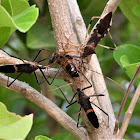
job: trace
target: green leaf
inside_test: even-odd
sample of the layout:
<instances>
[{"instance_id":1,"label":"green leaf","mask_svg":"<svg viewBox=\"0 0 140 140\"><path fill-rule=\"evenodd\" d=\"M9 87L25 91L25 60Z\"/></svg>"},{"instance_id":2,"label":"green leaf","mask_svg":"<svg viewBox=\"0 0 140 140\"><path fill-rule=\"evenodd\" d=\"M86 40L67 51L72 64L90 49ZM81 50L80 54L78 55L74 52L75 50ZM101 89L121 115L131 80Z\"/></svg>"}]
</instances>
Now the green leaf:
<instances>
[{"instance_id":1,"label":"green leaf","mask_svg":"<svg viewBox=\"0 0 140 140\"><path fill-rule=\"evenodd\" d=\"M16 115L13 113L8 112L8 111L5 106L4 104L0 103L0 139L5 139L9 140L14 139L25 139L25 138L29 132L31 128L33 120L33 115L30 115L23 117Z\"/></svg>"},{"instance_id":2,"label":"green leaf","mask_svg":"<svg viewBox=\"0 0 140 140\"><path fill-rule=\"evenodd\" d=\"M2 1L2 2L6 9L5 10L3 6L0 6L0 33L3 35L0 40L0 47L1 47L6 43L9 38L9 37L16 29L16 28L22 32L26 32L35 22L38 16L38 8L35 8L35 5L32 6L28 8L16 16L12 18L9 14L9 13L12 14L13 10L12 12L11 6L13 9L12 4L14 4L15 0L12 0L11 2L11 4L8 0L7 3L4 1ZM13 12L16 12L16 14L20 11L21 11L27 7L27 5L26 4L24 5L23 3L23 8L19 9L17 9ZM23 0L20 0L22 5ZM18 5L20 4L16 3L18 7ZM21 6L20 6L17 8L22 7L22 6ZM26 3L28 2L24 2Z\"/></svg>"},{"instance_id":3,"label":"green leaf","mask_svg":"<svg viewBox=\"0 0 140 140\"><path fill-rule=\"evenodd\" d=\"M120 58L120 61L124 69L125 68L127 70L127 72L129 72L129 75L132 75L133 76L135 73L137 69L138 66L140 65L140 62L137 63L130 64L126 55L124 55ZM140 78L140 74L138 75L138 78ZM140 80L140 79L139 79Z\"/></svg>"},{"instance_id":4,"label":"green leaf","mask_svg":"<svg viewBox=\"0 0 140 140\"><path fill-rule=\"evenodd\" d=\"M34 4L33 6L30 7L25 10L19 14L13 17L13 19L15 23L18 30L22 32L25 32L30 29L30 27L34 24L37 19L39 11L37 7L36 9Z\"/></svg>"},{"instance_id":5,"label":"green leaf","mask_svg":"<svg viewBox=\"0 0 140 140\"><path fill-rule=\"evenodd\" d=\"M0 27L0 35L2 35L0 38L0 47L4 46L5 42L7 42L10 36L11 30L11 28L9 27Z\"/></svg>"},{"instance_id":6,"label":"green leaf","mask_svg":"<svg viewBox=\"0 0 140 140\"><path fill-rule=\"evenodd\" d=\"M128 19L133 25L134 23L135 28L140 32L140 27L139 25L140 21L140 17L139 19L140 14L137 12L139 11L137 6L139 5L139 1L137 0L121 0L120 5L119 5L121 10L122 10L123 13ZM139 14L139 16L136 15Z\"/></svg>"},{"instance_id":7,"label":"green leaf","mask_svg":"<svg viewBox=\"0 0 140 140\"><path fill-rule=\"evenodd\" d=\"M74 137L71 133L67 131L64 131L60 133L53 137L52 140L76 140L78 139Z\"/></svg>"},{"instance_id":8,"label":"green leaf","mask_svg":"<svg viewBox=\"0 0 140 140\"><path fill-rule=\"evenodd\" d=\"M11 0L11 5L13 13L12 17L13 16L15 16L24 11L28 8L29 8L29 3L25 0Z\"/></svg>"},{"instance_id":9,"label":"green leaf","mask_svg":"<svg viewBox=\"0 0 140 140\"><path fill-rule=\"evenodd\" d=\"M7 13L8 11L10 15L13 16L14 16L22 12L29 7L29 5L27 1L25 0L1 0L2 4L2 5L7 11Z\"/></svg>"},{"instance_id":10,"label":"green leaf","mask_svg":"<svg viewBox=\"0 0 140 140\"><path fill-rule=\"evenodd\" d=\"M35 140L51 140L51 139L45 136L43 136L39 135L41 136L37 136L36 135Z\"/></svg>"},{"instance_id":11,"label":"green leaf","mask_svg":"<svg viewBox=\"0 0 140 140\"><path fill-rule=\"evenodd\" d=\"M132 10L135 15L140 18L140 5L136 5Z\"/></svg>"},{"instance_id":12,"label":"green leaf","mask_svg":"<svg viewBox=\"0 0 140 140\"><path fill-rule=\"evenodd\" d=\"M120 61L123 67L124 67L130 64L126 55L123 55L120 59Z\"/></svg>"},{"instance_id":13,"label":"green leaf","mask_svg":"<svg viewBox=\"0 0 140 140\"><path fill-rule=\"evenodd\" d=\"M140 56L139 58L140 54L140 47L138 47L132 44L125 44L120 46L119 46L117 51L114 51L114 57L117 63L123 68L122 63L121 65L120 58L124 55L126 55L130 64L136 63L140 62Z\"/></svg>"},{"instance_id":14,"label":"green leaf","mask_svg":"<svg viewBox=\"0 0 140 140\"><path fill-rule=\"evenodd\" d=\"M133 78L132 77L135 73L138 65L140 65L140 47L135 46L135 45L130 44L127 44L119 46L117 51L114 52L114 57L117 62L120 66L126 70L126 74L127 74L129 78ZM138 80L139 77L140 78L140 76L138 76L137 80L136 79L136 83L137 85L140 80L139 78Z\"/></svg>"},{"instance_id":15,"label":"green leaf","mask_svg":"<svg viewBox=\"0 0 140 140\"><path fill-rule=\"evenodd\" d=\"M0 27L9 27L14 28L15 26L15 25L12 19L7 11L1 6L0 7Z\"/></svg>"},{"instance_id":16,"label":"green leaf","mask_svg":"<svg viewBox=\"0 0 140 140\"><path fill-rule=\"evenodd\" d=\"M10 15L12 16L13 15L12 11L11 2L10 0L1 0L1 4L6 10L9 14Z\"/></svg>"},{"instance_id":17,"label":"green leaf","mask_svg":"<svg viewBox=\"0 0 140 140\"><path fill-rule=\"evenodd\" d=\"M46 47L50 47L55 46L54 36L53 33L49 32L49 30L40 24L37 23L28 31L27 36L27 46L32 49L36 49Z\"/></svg>"},{"instance_id":18,"label":"green leaf","mask_svg":"<svg viewBox=\"0 0 140 140\"><path fill-rule=\"evenodd\" d=\"M9 38L9 36L10 36L12 32L16 30L15 25L12 18L10 16L8 12L1 6L0 7L0 34L2 35L0 39L0 47L1 47L6 43Z\"/></svg>"}]
</instances>

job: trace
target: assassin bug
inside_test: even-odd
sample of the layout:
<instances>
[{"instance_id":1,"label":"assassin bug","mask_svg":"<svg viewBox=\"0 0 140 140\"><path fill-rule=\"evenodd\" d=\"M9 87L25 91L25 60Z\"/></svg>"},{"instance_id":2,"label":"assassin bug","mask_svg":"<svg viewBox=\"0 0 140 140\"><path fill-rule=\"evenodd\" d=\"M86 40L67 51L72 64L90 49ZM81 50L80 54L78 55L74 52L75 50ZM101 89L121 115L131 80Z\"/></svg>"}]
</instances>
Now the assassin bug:
<instances>
[{"instance_id":1,"label":"assassin bug","mask_svg":"<svg viewBox=\"0 0 140 140\"><path fill-rule=\"evenodd\" d=\"M104 17L100 19L98 23L97 23L93 29L93 32L92 30L91 34L85 43L80 45L80 46L78 45L68 43L72 46L80 47L82 46L83 47L82 50L82 58L84 58L92 54L96 53L96 46L98 45L105 48L112 50L117 50L117 45L116 47L115 43L113 43L115 47L116 48L109 47L99 44L97 43L99 43L101 39L105 37L108 32L111 39L112 41L112 38L109 32L110 29L112 24L112 12L109 12L109 13L104 16ZM88 27L87 29L86 38L87 38L88 31L94 18L100 18L98 17L92 17Z\"/></svg>"},{"instance_id":2,"label":"assassin bug","mask_svg":"<svg viewBox=\"0 0 140 140\"><path fill-rule=\"evenodd\" d=\"M102 46L100 47L104 47L111 50L117 50L117 48L115 44L114 43L115 47L115 48L105 46L98 44L101 39L104 38L109 31L112 23L112 12L110 12L98 21L100 22L95 26L93 31L92 32L85 45L83 54L82 55L83 59L84 58L90 55L91 54L96 53L95 50L97 45ZM94 16L91 20L87 30L87 33L89 29L94 18ZM112 39L111 35L109 34L111 38Z\"/></svg>"},{"instance_id":3,"label":"assassin bug","mask_svg":"<svg viewBox=\"0 0 140 140\"><path fill-rule=\"evenodd\" d=\"M9 76L8 78L7 85L8 88L13 82L14 84L15 80L19 78L19 76L23 73L27 73L29 74L34 73L36 79L38 84L40 85L42 83L39 83L37 76L35 72L38 68L39 69L46 81L49 85L51 85L54 79L50 82L48 81L43 71L41 70L46 69L46 67L38 64L39 63L34 62L34 60L35 61L41 52L43 50L47 50L45 49L41 49L36 56L33 61L33 62L27 62L23 61L25 60L21 60L25 63L21 64L14 64L4 65L0 66L0 72L9 73L14 73L18 72L20 73L16 78L16 79L15 79L9 84L8 85L9 80Z\"/></svg>"},{"instance_id":4,"label":"assassin bug","mask_svg":"<svg viewBox=\"0 0 140 140\"><path fill-rule=\"evenodd\" d=\"M101 110L103 112L108 116L108 121L109 119L109 118L108 114L95 104L91 102L90 101L90 97L97 96L104 96L103 94L95 95L86 96L83 91L87 89L92 87L92 85L89 86L82 89L78 88L77 91L73 96L70 102L68 100L65 95L61 89L58 85L56 85L59 89L65 98L66 100L69 104L66 108L77 102L81 105L80 110L79 112L81 111L82 107L83 108L88 118L88 119L95 128L98 128L99 126L98 118L97 117L91 105L91 103ZM77 100L73 102L74 97L77 95L78 93L78 100ZM79 114L78 117L77 128L79 125L80 113Z\"/></svg>"}]
</instances>

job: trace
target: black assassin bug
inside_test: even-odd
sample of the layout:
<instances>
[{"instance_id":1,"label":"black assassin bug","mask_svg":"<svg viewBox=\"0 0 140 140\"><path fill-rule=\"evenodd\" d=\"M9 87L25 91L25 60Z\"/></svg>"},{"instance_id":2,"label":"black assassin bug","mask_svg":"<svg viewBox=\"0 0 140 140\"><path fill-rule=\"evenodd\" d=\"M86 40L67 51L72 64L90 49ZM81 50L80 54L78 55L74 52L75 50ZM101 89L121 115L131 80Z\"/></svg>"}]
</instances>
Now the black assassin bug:
<instances>
[{"instance_id":1,"label":"black assassin bug","mask_svg":"<svg viewBox=\"0 0 140 140\"><path fill-rule=\"evenodd\" d=\"M86 96L83 91L87 89L92 87L92 85L89 86L82 89L78 88L77 91L72 98L70 102L68 100L61 89L57 84L56 87L57 85L59 89L65 98L66 100L69 104L67 107L68 107L77 102L81 105L80 110L79 112L81 111L81 108L83 108L88 118L88 119L95 128L98 128L99 126L98 118L97 117L91 105L91 103L101 110L103 112L108 116L108 121L109 119L109 118L108 114L95 104L91 102L90 101L90 97L97 96L105 96L102 94L96 95ZM73 102L72 102L74 98L78 93L78 100L77 100ZM77 127L79 127L79 125L80 113L79 113L78 118Z\"/></svg>"},{"instance_id":2,"label":"black assassin bug","mask_svg":"<svg viewBox=\"0 0 140 140\"><path fill-rule=\"evenodd\" d=\"M104 17L99 20L98 24L96 24L94 28L92 29L94 29L89 37L85 43L80 45L81 46L69 43L69 45L77 47L82 47L80 46L84 47L82 49L82 55L81 53L82 58L84 58L92 54L96 53L96 46L98 45L105 48L112 50L117 50L117 47L115 43L112 44L114 44L115 48L109 47L99 44L98 44L102 38L104 38L109 31L111 27L112 21L112 12L109 12L109 13L104 16ZM98 17L92 17L88 27L87 29L87 33L86 36L87 38L88 31L94 18L100 18ZM113 42L111 35L109 34L110 37L112 41Z\"/></svg>"},{"instance_id":3,"label":"black assassin bug","mask_svg":"<svg viewBox=\"0 0 140 140\"><path fill-rule=\"evenodd\" d=\"M51 85L54 79L53 78L51 82L48 81L43 71L41 70L46 69L46 67L38 64L39 63L34 62L34 60L35 61L41 52L42 50L46 50L48 49L41 49L36 56L33 61L33 62L27 62L23 61L25 60L21 60L25 63L21 64L12 64L4 65L0 66L0 72L9 73L14 73L18 72L20 73L16 78L16 79L15 79L9 84L8 85L9 80L9 76L8 78L7 85L8 88L13 82L14 84L15 80L19 78L19 76L23 73L27 73L29 74L34 73L36 79L38 84L40 85L42 83L39 83L37 76L35 72L38 68L39 69L46 81L49 85Z\"/></svg>"},{"instance_id":4,"label":"black assassin bug","mask_svg":"<svg viewBox=\"0 0 140 140\"><path fill-rule=\"evenodd\" d=\"M85 45L83 54L82 55L83 59L84 58L90 55L91 54L96 53L95 51L96 47L101 39L104 38L109 31L111 26L112 20L112 12L109 12L109 13L99 20L99 22L96 26L92 32ZM99 46L104 47L112 50L116 50L116 48L109 47L101 45ZM88 30L90 26L94 18L92 18L89 25ZM114 43L115 47L117 46Z\"/></svg>"}]
</instances>

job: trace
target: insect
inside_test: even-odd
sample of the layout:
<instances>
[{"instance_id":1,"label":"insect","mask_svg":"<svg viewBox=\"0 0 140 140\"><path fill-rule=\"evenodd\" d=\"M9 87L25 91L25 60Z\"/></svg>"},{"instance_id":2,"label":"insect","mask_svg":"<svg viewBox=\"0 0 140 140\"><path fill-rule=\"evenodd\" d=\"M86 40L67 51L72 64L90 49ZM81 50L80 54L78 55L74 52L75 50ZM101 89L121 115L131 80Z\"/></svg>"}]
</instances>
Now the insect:
<instances>
[{"instance_id":1,"label":"insect","mask_svg":"<svg viewBox=\"0 0 140 140\"><path fill-rule=\"evenodd\" d=\"M88 119L92 125L96 128L100 127L99 126L98 118L97 117L95 113L93 107L92 109L91 103L94 105L106 114L108 117L109 118L108 114L96 105L94 103L90 102L90 97L97 96L104 96L103 94L95 95L86 96L83 91L87 89L92 87L92 85L89 86L82 89L78 88L77 91L72 98L70 102L68 100L59 86L57 85L59 89L65 98L66 100L69 104L67 107L68 107L77 102L81 105L80 110L79 112L81 111L82 107L83 108L88 118ZM74 97L77 95L78 93L78 100L77 100L73 102ZM80 113L79 113L78 118L77 127L79 127L79 125Z\"/></svg>"},{"instance_id":2,"label":"insect","mask_svg":"<svg viewBox=\"0 0 140 140\"><path fill-rule=\"evenodd\" d=\"M95 51L96 47L101 39L104 38L109 31L112 23L112 12L109 12L109 13L99 20L99 22L96 26L92 32L85 45L84 50L82 56L84 58L90 55L91 54L96 53ZM101 45L99 46L104 47L112 50L116 50L116 48L114 48ZM88 30L90 26L94 18L92 18L89 25ZM114 46L116 47L116 45Z\"/></svg>"},{"instance_id":3,"label":"insect","mask_svg":"<svg viewBox=\"0 0 140 140\"><path fill-rule=\"evenodd\" d=\"M48 65L51 65L56 62L60 65L59 71L61 67L72 77L79 77L79 72L73 62L72 63L73 57L71 56L66 54L67 51L69 52L69 50L61 50L62 51L58 51L53 54L50 58L46 58L39 61L39 62L49 59Z\"/></svg>"},{"instance_id":4,"label":"insect","mask_svg":"<svg viewBox=\"0 0 140 140\"><path fill-rule=\"evenodd\" d=\"M42 50L43 50L45 49L41 49L36 56L33 61L33 62L27 62L23 61L25 60L21 60L25 63L21 64L9 64L0 66L0 72L9 73L16 73L16 72L20 73L9 85L8 81L9 83L9 78L8 76L7 87L8 87L13 83L14 83L16 79L18 79L21 74L23 73L27 73L29 74L34 73L36 79L38 84L40 85L42 83L39 83L39 81L35 72L38 68L39 69L46 81L49 85L51 85L54 79L50 82L48 81L43 71L41 70L46 69L46 67L38 64L39 63L34 62L35 60L36 60Z\"/></svg>"},{"instance_id":5,"label":"insect","mask_svg":"<svg viewBox=\"0 0 140 140\"><path fill-rule=\"evenodd\" d=\"M50 64L55 60L56 60L58 64L62 67L63 67L64 70L72 77L79 77L79 75L78 71L75 66L73 62L72 61L73 57L69 55L62 54L58 53L55 53L52 57L52 59L50 59L49 64Z\"/></svg>"}]
</instances>

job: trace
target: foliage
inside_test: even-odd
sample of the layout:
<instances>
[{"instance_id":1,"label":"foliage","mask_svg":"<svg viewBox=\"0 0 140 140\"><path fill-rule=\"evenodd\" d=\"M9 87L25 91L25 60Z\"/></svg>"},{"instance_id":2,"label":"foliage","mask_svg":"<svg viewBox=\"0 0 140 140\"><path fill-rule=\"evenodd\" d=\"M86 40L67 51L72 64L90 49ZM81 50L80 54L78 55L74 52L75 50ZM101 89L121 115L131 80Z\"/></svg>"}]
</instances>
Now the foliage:
<instances>
[{"instance_id":1,"label":"foliage","mask_svg":"<svg viewBox=\"0 0 140 140\"><path fill-rule=\"evenodd\" d=\"M43 136L38 136L34 138L36 139L34 140L52 140L50 138Z\"/></svg>"},{"instance_id":2,"label":"foliage","mask_svg":"<svg viewBox=\"0 0 140 140\"><path fill-rule=\"evenodd\" d=\"M35 8L35 5L34 5L30 7L28 3L24 0L16 1L18 0L11 0L13 1L7 0L1 0L0 13L0 21L3 21L0 24L0 34L3 34L3 36L1 36L0 43L1 48L7 41L12 33L16 30L19 30L21 32L25 32L29 30L30 28L35 22L38 16L38 8Z\"/></svg>"},{"instance_id":3,"label":"foliage","mask_svg":"<svg viewBox=\"0 0 140 140\"><path fill-rule=\"evenodd\" d=\"M28 59L33 60L39 48L48 48L53 50L41 55L42 58L51 56L51 54L55 49L55 42L53 36L53 31L51 27L51 22L47 4L45 0L42 2L36 3L31 0L28 2L24 0L1 0L0 13L0 34L3 34L0 38L0 45L4 50L10 54L24 59ZM124 86L126 88L130 80L125 73L132 76L136 70L136 66L140 63L139 50L140 39L139 26L139 13L140 9L137 0L130 1L122 0L120 6L117 10L113 16L113 25L111 28L111 32L113 39L119 47L118 46L118 51L114 51L114 58L112 51L99 47L97 47L97 55L100 62L103 73ZM14 112L17 114L24 115L32 113L34 114L34 122L31 130L29 134L26 138L26 140L39 139L49 139L45 136L48 136L55 140L56 139L63 139L67 140L71 139L75 139L69 132L65 131L60 127L59 132L55 137L50 136L50 132L55 130L50 130L48 126L49 122L47 115L38 107L19 95L7 89L0 87L1 94L0 95L0 101L4 103L7 107L9 111ZM78 0L81 12L86 23L86 26L88 26L91 16L99 16L103 10L106 4L107 0L104 1L100 0ZM136 106L129 126L125 136L126 139L140 139L140 134L139 132L140 128L140 124L137 123L140 122L139 108L140 104L139 101ZM112 104L114 108L115 114L117 114L121 101L123 97L123 91L115 84L110 81L106 80ZM58 106L69 114L73 118L77 121L77 115L79 108L77 104L74 105L67 109L65 108L67 104L63 97L58 90L53 92L56 98L55 101ZM20 79L28 83L33 87L38 90L40 90L39 86L36 83L35 79L33 75L28 76L27 77L25 73ZM113 45L109 38L105 37L100 43L110 47ZM70 99L73 94L70 88L66 87L63 90L68 98ZM62 80L55 80L53 84L50 88L53 89L57 87L53 86L61 83L63 85L67 83ZM125 112L132 98L133 92L137 85L134 86L131 94L129 97L126 105L124 111ZM38 8L35 8L35 4L39 6L40 12L37 23L35 23L38 15ZM125 16L127 17L122 16L122 11ZM60 126L57 123L56 126ZM39 135L45 135L43 136L37 136ZM40 5L44 5L41 7ZM96 22L95 20L93 24Z\"/></svg>"},{"instance_id":4,"label":"foliage","mask_svg":"<svg viewBox=\"0 0 140 140\"><path fill-rule=\"evenodd\" d=\"M140 14L139 16L140 12L140 8L139 3L137 0L133 0L132 2L132 0L128 1L126 0L122 0L120 4L120 7L124 14L128 19L128 21L129 19L131 23L132 21L132 25L133 23L135 27L140 33L140 25L139 27L140 19Z\"/></svg>"},{"instance_id":5,"label":"foliage","mask_svg":"<svg viewBox=\"0 0 140 140\"><path fill-rule=\"evenodd\" d=\"M33 115L30 115L23 117L18 116L13 113L8 112L4 104L0 103L0 131L1 132L0 135L0 139L25 139L25 138L29 132L31 128L33 121Z\"/></svg>"},{"instance_id":6,"label":"foliage","mask_svg":"<svg viewBox=\"0 0 140 140\"><path fill-rule=\"evenodd\" d=\"M134 45L130 44L127 44L119 46L117 51L115 52L114 53L114 57L117 62L120 66L126 70L127 71L125 71L127 75L131 78L132 78L132 77L135 73L137 68L140 64L140 56L139 58L140 52L140 48ZM140 74L137 78L137 86L140 81Z\"/></svg>"}]
</instances>

